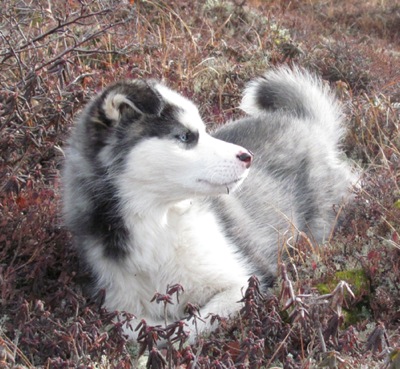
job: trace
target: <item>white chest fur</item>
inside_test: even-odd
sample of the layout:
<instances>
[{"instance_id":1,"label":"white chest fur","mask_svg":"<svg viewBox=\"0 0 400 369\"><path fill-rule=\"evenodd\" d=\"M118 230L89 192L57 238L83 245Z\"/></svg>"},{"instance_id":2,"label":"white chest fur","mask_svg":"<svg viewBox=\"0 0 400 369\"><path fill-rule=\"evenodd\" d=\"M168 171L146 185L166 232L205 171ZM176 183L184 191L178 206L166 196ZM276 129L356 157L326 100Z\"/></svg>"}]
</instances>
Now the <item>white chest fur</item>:
<instances>
[{"instance_id":1,"label":"white chest fur","mask_svg":"<svg viewBox=\"0 0 400 369\"><path fill-rule=\"evenodd\" d=\"M169 314L172 319L182 318L183 310L187 302L195 303L201 307L214 300L216 311L221 311L221 305L228 305L223 310L237 310L236 302L241 298L241 288L245 287L250 273L240 260L239 253L234 252L235 248L225 237L214 215L202 204L185 201L167 209L159 209L142 217L137 216L125 219L131 236L131 244L130 253L123 263L116 264L103 258L97 274L101 276L100 284L106 289L106 306L110 309L126 310L134 314L139 318L143 317L155 322L163 318L163 306L149 302L156 292L165 293L167 286L178 283L183 286L184 292L181 296L179 305L169 305ZM212 303L203 314L212 312ZM228 296L224 296L224 291L229 291ZM212 297L221 294L221 299Z\"/></svg>"}]
</instances>

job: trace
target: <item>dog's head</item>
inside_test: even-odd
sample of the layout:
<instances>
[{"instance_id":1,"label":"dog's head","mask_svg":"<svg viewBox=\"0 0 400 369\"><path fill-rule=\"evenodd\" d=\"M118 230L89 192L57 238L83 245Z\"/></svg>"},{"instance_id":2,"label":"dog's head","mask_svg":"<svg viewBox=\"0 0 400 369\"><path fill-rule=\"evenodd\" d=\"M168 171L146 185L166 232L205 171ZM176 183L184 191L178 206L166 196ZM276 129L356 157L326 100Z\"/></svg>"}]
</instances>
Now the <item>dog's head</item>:
<instances>
[{"instance_id":1,"label":"dog's head","mask_svg":"<svg viewBox=\"0 0 400 369\"><path fill-rule=\"evenodd\" d=\"M117 177L119 189L123 196L132 196L142 191L167 201L179 201L195 195L212 195L229 192L235 189L246 176L253 157L245 148L216 139L206 133L205 126L196 107L192 102L176 92L157 82L137 80L117 83L109 87L89 104L85 110L77 127L80 144L81 154L104 173Z\"/></svg>"}]
</instances>

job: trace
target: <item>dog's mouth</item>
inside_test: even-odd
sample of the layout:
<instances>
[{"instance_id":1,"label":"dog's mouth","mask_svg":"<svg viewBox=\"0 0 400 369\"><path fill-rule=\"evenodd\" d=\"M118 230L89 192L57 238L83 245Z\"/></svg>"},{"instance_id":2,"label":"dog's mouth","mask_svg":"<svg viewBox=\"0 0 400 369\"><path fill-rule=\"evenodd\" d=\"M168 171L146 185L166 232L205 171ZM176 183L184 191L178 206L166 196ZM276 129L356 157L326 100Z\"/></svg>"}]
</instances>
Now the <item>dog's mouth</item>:
<instances>
[{"instance_id":1,"label":"dog's mouth","mask_svg":"<svg viewBox=\"0 0 400 369\"><path fill-rule=\"evenodd\" d=\"M231 181L225 182L214 182L209 180L201 179L196 180L200 183L203 183L208 185L212 187L215 187L226 188L228 195L233 186L234 187L244 179L244 176L241 177L239 177Z\"/></svg>"},{"instance_id":2,"label":"dog's mouth","mask_svg":"<svg viewBox=\"0 0 400 369\"><path fill-rule=\"evenodd\" d=\"M242 177L240 177L238 178L228 182L214 182L209 180L201 179L196 180L201 183L205 183L214 186L227 186L232 185L239 182L244 178Z\"/></svg>"}]
</instances>

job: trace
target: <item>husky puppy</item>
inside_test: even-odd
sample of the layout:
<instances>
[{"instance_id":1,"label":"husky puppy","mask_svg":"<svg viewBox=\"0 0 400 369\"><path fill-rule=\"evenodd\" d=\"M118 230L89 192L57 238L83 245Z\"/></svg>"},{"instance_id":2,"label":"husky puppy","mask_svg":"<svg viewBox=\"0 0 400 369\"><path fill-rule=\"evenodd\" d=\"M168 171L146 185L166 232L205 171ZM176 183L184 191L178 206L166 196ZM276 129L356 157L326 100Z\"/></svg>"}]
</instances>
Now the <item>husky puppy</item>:
<instances>
[{"instance_id":1,"label":"husky puppy","mask_svg":"<svg viewBox=\"0 0 400 369\"><path fill-rule=\"evenodd\" d=\"M226 317L240 310L242 291L251 275L257 275L267 287L276 275L278 249L283 242L303 231L314 243L322 243L331 232L336 216L334 206L348 196L353 179L351 168L342 158L339 144L344 132L341 109L331 92L318 78L299 68L282 67L270 71L250 83L245 91L241 107L248 117L227 124L212 134L208 134L196 107L192 102L158 82L139 80L116 83L107 88L85 108L73 131L66 153L65 169L63 174L65 219L78 249L94 277L96 290L105 289L105 306L110 310L128 311L151 325L164 324L164 306L150 302L156 291L164 293L168 285L179 283L185 288L179 303L168 306L168 321L182 319L187 301L200 306L201 317L205 319L210 312ZM212 328L206 318L197 328L199 332ZM195 327L190 323L187 328L192 331L191 342L195 337ZM136 334L127 328L127 332L133 339Z\"/></svg>"}]
</instances>

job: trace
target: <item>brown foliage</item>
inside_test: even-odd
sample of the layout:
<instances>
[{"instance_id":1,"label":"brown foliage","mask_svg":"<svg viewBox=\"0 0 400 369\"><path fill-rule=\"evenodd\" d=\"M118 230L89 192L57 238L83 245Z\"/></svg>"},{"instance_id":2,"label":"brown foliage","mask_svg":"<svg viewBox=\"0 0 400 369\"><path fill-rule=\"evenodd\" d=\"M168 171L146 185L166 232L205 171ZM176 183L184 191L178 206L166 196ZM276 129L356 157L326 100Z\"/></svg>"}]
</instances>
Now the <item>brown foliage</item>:
<instances>
[{"instance_id":1,"label":"brown foliage","mask_svg":"<svg viewBox=\"0 0 400 369\"><path fill-rule=\"evenodd\" d=\"M318 71L334 86L346 105L350 129L345 145L346 152L365 169L355 203L346 209L337 234L326 248L316 250L302 244L283 269L276 289L266 296L259 294L257 280L251 279L243 298L244 307L240 319L228 321L217 316L207 317L220 322L220 329L193 347L184 347L186 322L171 322L164 327L150 327L142 322L139 354L149 349L148 367L213 368L257 368L281 362L284 368L309 368L319 361L321 366L334 367L369 365L384 360L388 348L397 353L400 297L400 190L399 43L399 6L392 2L370 1L217 1L197 2L181 0L175 2L157 1L19 1L5 2L0 10L0 267L1 298L0 303L0 367L87 367L91 366L129 368L135 366L133 345L126 343L121 331L122 324L137 324L129 314L118 319L116 313L103 311L98 301L88 300L81 286L86 277L60 219L60 186L58 180L65 138L78 111L93 93L116 79L143 77L163 79L199 104L206 122L220 124L239 114L236 109L244 83L272 65L295 62ZM317 286L341 271L359 267L368 278L370 289L352 299L345 293L354 286L341 284L322 297L315 291ZM182 292L182 286L175 285L164 295L156 295L154 303L175 303L171 296ZM167 353L157 350L154 344L159 338L169 341ZM186 309L192 320L208 318L198 316L194 305ZM349 321L346 314L357 315L357 319ZM387 362L394 367L394 356Z\"/></svg>"}]
</instances>

